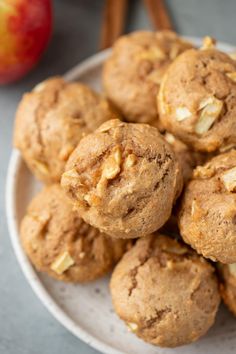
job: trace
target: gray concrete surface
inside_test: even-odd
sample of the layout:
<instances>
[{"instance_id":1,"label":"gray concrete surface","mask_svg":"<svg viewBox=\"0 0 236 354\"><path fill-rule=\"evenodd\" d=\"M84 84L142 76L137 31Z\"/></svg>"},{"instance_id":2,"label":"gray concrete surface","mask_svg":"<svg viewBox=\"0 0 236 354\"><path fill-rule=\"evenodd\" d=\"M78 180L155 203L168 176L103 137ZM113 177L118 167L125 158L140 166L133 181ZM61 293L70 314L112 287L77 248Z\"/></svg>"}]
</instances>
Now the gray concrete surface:
<instances>
[{"instance_id":1,"label":"gray concrete surface","mask_svg":"<svg viewBox=\"0 0 236 354\"><path fill-rule=\"evenodd\" d=\"M85 354L97 353L65 330L47 311L33 293L30 287L23 276L12 250L7 229L5 213L5 186L6 172L11 149L11 139L14 114L17 105L23 92L28 90L38 82L53 74L62 74L83 59L89 56L97 51L103 0L54 0L55 15L54 34L49 48L37 68L21 82L7 87L0 87L0 236L0 354L70 354L74 353ZM177 30L182 34L200 36L207 34L212 35L221 40L236 44L236 33L234 27L235 22L236 0L168 0L168 6ZM131 1L131 9L128 17L129 22L126 31L143 28L152 28L141 1Z\"/></svg>"}]
</instances>

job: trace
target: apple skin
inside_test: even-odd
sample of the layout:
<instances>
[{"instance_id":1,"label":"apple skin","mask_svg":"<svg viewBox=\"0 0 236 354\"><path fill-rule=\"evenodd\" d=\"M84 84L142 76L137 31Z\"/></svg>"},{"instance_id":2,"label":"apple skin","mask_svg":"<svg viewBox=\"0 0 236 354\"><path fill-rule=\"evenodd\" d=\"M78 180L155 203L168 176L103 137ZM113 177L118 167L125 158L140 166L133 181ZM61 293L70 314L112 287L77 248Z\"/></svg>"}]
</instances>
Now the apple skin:
<instances>
[{"instance_id":1,"label":"apple skin","mask_svg":"<svg viewBox=\"0 0 236 354\"><path fill-rule=\"evenodd\" d=\"M35 66L48 44L52 31L52 7L51 0L0 0L0 85L13 82L21 78Z\"/></svg>"}]
</instances>

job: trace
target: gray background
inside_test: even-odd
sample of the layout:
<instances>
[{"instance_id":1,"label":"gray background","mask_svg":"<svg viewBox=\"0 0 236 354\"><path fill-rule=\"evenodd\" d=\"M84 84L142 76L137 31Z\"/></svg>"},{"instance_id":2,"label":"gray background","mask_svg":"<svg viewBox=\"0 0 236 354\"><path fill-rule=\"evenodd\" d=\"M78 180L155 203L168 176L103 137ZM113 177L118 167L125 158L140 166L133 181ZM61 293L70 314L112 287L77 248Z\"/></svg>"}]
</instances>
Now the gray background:
<instances>
[{"instance_id":1,"label":"gray background","mask_svg":"<svg viewBox=\"0 0 236 354\"><path fill-rule=\"evenodd\" d=\"M4 201L6 172L11 149L11 136L15 110L23 92L31 89L36 83L53 74L62 74L79 62L97 51L103 1L99 0L56 0L54 4L54 34L50 46L36 69L19 83L5 87L0 87L0 237L0 354L58 354L63 353L70 354L74 353L87 354L97 353L65 330L47 311L33 293L21 272L10 243L6 222ZM236 44L235 18L236 10L236 0L168 0L168 5L176 30L181 34L197 36L211 35L220 40ZM152 28L141 1L131 1L131 7L128 17L127 31L143 28Z\"/></svg>"}]
</instances>

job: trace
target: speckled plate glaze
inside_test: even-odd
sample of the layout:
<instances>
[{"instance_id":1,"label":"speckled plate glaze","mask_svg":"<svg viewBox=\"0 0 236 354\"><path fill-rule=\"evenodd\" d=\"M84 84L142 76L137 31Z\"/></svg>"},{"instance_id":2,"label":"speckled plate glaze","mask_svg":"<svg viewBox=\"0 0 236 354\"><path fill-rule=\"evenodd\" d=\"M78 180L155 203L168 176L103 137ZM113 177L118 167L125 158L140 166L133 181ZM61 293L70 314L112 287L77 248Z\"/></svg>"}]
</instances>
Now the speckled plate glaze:
<instances>
[{"instance_id":1,"label":"speckled plate glaze","mask_svg":"<svg viewBox=\"0 0 236 354\"><path fill-rule=\"evenodd\" d=\"M195 354L204 353L225 354L236 353L236 320L222 306L217 317L216 323L206 336L194 344L175 349L163 349L149 345L140 340L133 334L128 332L122 321L117 318L113 311L109 291L109 277L100 280L87 285L71 285L58 282L42 274L37 273L28 260L21 245L19 238L19 224L25 212L28 203L41 186L31 175L18 152L14 150L11 156L7 178L6 199L7 216L11 239L19 263L28 281L41 301L56 319L68 330L88 344L104 353L111 354L178 354ZM88 84L97 90L101 90L101 73L102 65L110 51L104 51L94 56L77 66L65 75L66 80L79 80ZM218 48L228 52L236 51L234 47L221 43ZM200 39L188 38L197 45L201 43Z\"/></svg>"}]
</instances>

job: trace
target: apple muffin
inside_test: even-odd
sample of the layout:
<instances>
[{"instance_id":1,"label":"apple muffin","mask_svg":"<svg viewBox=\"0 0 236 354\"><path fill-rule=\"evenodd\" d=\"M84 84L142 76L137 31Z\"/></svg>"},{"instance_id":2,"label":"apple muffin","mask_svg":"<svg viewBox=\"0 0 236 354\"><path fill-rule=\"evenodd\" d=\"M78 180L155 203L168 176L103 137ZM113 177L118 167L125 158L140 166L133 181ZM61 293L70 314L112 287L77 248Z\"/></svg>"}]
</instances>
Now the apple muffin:
<instances>
[{"instance_id":1,"label":"apple muffin","mask_svg":"<svg viewBox=\"0 0 236 354\"><path fill-rule=\"evenodd\" d=\"M133 248L125 254L113 271L110 286L113 304L117 314L126 324L131 331L146 342L163 347L175 347L195 341L206 333L209 328L213 325L220 301L217 279L214 273L214 268L202 257L186 246L169 237L159 234L153 234L138 240Z\"/></svg>"},{"instance_id":2,"label":"apple muffin","mask_svg":"<svg viewBox=\"0 0 236 354\"><path fill-rule=\"evenodd\" d=\"M118 120L112 120L105 123L94 132L83 138L68 160L66 170L62 176L61 184L73 201L76 209L85 221L112 237L131 238L141 237L160 228L170 216L173 204L180 193L182 188L182 174L174 154L170 146L161 135L156 128L142 124L125 123Z\"/></svg>"},{"instance_id":3,"label":"apple muffin","mask_svg":"<svg viewBox=\"0 0 236 354\"><path fill-rule=\"evenodd\" d=\"M38 271L45 272L52 277L67 282L87 282L98 278L108 273L131 245L131 241L123 240L113 240L86 223L81 219L73 208L69 198L66 195L58 183L47 186L38 194L32 200L22 221L20 229L20 233L23 246L30 260Z\"/></svg>"},{"instance_id":4,"label":"apple muffin","mask_svg":"<svg viewBox=\"0 0 236 354\"><path fill-rule=\"evenodd\" d=\"M217 268L219 272L220 277L220 290L221 296L225 304L232 313L236 316L236 263L228 264L223 264L217 263Z\"/></svg>"},{"instance_id":5,"label":"apple muffin","mask_svg":"<svg viewBox=\"0 0 236 354\"><path fill-rule=\"evenodd\" d=\"M236 262L236 171L236 150L232 150L213 158L203 166L197 167L194 171L193 178L189 183L184 191L178 218L180 232L183 239L206 258L223 263L232 263Z\"/></svg>"},{"instance_id":6,"label":"apple muffin","mask_svg":"<svg viewBox=\"0 0 236 354\"><path fill-rule=\"evenodd\" d=\"M14 133L14 144L20 151L31 172L40 180L47 183L59 182L67 160L69 156L83 136L93 131L104 122L110 119L118 117L107 101L88 87L77 82L71 83L65 82L61 77L55 77L47 80L36 86L33 91L24 95L17 110Z\"/></svg>"},{"instance_id":7,"label":"apple muffin","mask_svg":"<svg viewBox=\"0 0 236 354\"><path fill-rule=\"evenodd\" d=\"M171 62L181 53L187 49L192 48L192 45L182 39L174 33L169 31L152 32L148 31L138 31L127 35L123 36L116 41L112 49L112 53L104 65L103 78L104 89L109 99L123 114L129 122L146 123L160 127L159 121L157 115L156 98L163 75Z\"/></svg>"},{"instance_id":8,"label":"apple muffin","mask_svg":"<svg viewBox=\"0 0 236 354\"><path fill-rule=\"evenodd\" d=\"M165 129L176 136L194 149L203 152L211 152L216 151L223 147L236 144L236 122L235 118L236 112L236 62L225 53L219 51L209 44L199 49L190 49L182 54L169 66L164 77L159 91L158 100L158 104L160 120Z\"/></svg>"}]
</instances>

